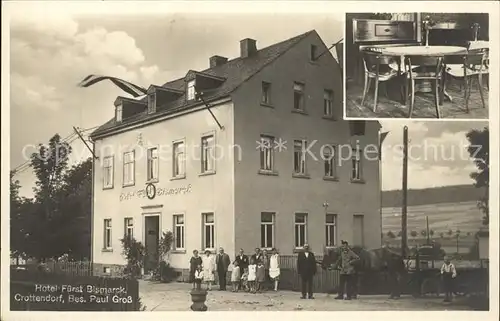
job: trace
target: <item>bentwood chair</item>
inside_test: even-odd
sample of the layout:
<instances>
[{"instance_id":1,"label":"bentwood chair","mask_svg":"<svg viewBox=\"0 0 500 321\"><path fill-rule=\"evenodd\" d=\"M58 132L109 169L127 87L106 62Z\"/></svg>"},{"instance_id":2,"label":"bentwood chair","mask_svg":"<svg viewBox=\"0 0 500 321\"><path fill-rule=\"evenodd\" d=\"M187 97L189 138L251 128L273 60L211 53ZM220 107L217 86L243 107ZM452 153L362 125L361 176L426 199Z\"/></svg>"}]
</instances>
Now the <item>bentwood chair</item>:
<instances>
[{"instance_id":1,"label":"bentwood chair","mask_svg":"<svg viewBox=\"0 0 500 321\"><path fill-rule=\"evenodd\" d=\"M484 97L482 80L484 75L489 73L488 67L488 49L485 48L481 49L474 49L462 54L454 55L445 57L445 69L447 74L456 79L463 79L464 96L466 111L469 112L469 101L473 81L477 79L477 83L483 107L486 108Z\"/></svg>"},{"instance_id":2,"label":"bentwood chair","mask_svg":"<svg viewBox=\"0 0 500 321\"><path fill-rule=\"evenodd\" d=\"M384 82L384 83L398 76L399 74L398 70L393 66L400 63L396 60L400 57L396 57L384 55L378 52L370 51L363 51L363 60L365 75L363 94L361 102L361 106L363 106L367 94L370 89L372 80L376 81L375 82L373 112L376 112L378 95L379 83ZM385 92L387 96L387 89L385 86Z\"/></svg>"},{"instance_id":3,"label":"bentwood chair","mask_svg":"<svg viewBox=\"0 0 500 321\"><path fill-rule=\"evenodd\" d=\"M444 65L442 56L432 56L408 55L405 58L405 71L407 74L407 83L405 87L405 92L406 106L408 97L408 95L410 99L409 118L411 118L414 110L415 94L415 89L416 81L428 81L432 83L433 87L435 106L437 118L440 118L440 103L443 99L444 95L444 84L443 69Z\"/></svg>"}]
</instances>

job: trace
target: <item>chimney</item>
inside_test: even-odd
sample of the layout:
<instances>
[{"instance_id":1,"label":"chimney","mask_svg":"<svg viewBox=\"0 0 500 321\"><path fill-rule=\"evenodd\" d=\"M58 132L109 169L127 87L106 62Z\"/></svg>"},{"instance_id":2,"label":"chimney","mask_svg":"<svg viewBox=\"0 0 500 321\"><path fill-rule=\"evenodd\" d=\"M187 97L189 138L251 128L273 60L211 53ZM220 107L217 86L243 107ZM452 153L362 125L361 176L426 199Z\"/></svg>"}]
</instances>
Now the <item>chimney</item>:
<instances>
[{"instance_id":1,"label":"chimney","mask_svg":"<svg viewBox=\"0 0 500 321\"><path fill-rule=\"evenodd\" d=\"M256 40L255 40L247 38L240 41L240 48L241 56L242 58L246 58L254 55L257 51L256 44Z\"/></svg>"},{"instance_id":2,"label":"chimney","mask_svg":"<svg viewBox=\"0 0 500 321\"><path fill-rule=\"evenodd\" d=\"M228 60L228 58L216 55L211 57L210 58L209 60L210 64L210 68L212 68L225 64Z\"/></svg>"}]
</instances>

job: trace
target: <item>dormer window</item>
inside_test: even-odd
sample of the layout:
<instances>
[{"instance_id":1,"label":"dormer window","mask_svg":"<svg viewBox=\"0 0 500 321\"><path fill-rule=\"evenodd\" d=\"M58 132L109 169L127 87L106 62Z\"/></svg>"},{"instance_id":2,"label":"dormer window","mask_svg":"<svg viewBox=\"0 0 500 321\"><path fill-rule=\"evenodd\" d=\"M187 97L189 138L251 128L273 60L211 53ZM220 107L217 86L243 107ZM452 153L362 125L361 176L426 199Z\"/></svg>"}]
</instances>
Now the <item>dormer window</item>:
<instances>
[{"instance_id":1,"label":"dormer window","mask_svg":"<svg viewBox=\"0 0 500 321\"><path fill-rule=\"evenodd\" d=\"M313 45L311 45L310 50L310 59L311 61L315 61L317 57L317 46Z\"/></svg>"},{"instance_id":2,"label":"dormer window","mask_svg":"<svg viewBox=\"0 0 500 321\"><path fill-rule=\"evenodd\" d=\"M117 105L116 108L115 114L116 118L116 122L122 122L123 116L123 105L119 104L121 105Z\"/></svg>"},{"instance_id":3,"label":"dormer window","mask_svg":"<svg viewBox=\"0 0 500 321\"><path fill-rule=\"evenodd\" d=\"M188 81L187 86L187 100L190 101L195 99L196 92L195 87L195 80L190 80L192 81Z\"/></svg>"},{"instance_id":4,"label":"dormer window","mask_svg":"<svg viewBox=\"0 0 500 321\"><path fill-rule=\"evenodd\" d=\"M156 93L153 92L153 93L148 94L148 113L152 113L156 112Z\"/></svg>"}]
</instances>

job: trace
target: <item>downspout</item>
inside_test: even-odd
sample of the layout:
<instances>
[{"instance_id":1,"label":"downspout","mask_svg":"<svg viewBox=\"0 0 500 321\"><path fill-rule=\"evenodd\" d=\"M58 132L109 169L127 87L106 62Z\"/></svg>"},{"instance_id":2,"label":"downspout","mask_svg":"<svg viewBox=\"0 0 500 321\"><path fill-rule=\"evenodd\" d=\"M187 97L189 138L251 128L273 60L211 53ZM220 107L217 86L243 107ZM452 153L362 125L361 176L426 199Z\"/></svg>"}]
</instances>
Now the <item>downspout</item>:
<instances>
[{"instance_id":1,"label":"downspout","mask_svg":"<svg viewBox=\"0 0 500 321\"><path fill-rule=\"evenodd\" d=\"M92 175L91 196L91 234L91 247L90 252L91 272L93 276L94 253L94 233L95 235L94 226L94 209L95 179L95 163L96 159L92 156ZM95 143L92 139L91 136L89 139L92 144L92 146L93 156L95 155Z\"/></svg>"},{"instance_id":2,"label":"downspout","mask_svg":"<svg viewBox=\"0 0 500 321\"><path fill-rule=\"evenodd\" d=\"M383 225L382 221L383 217L383 212L382 207L383 209L382 202L382 150L380 132L380 128L379 131L378 136L379 156L378 162L379 178L378 176L379 184L379 200L380 204L379 205L380 225L380 235L379 233L380 239L380 244L382 247L383 235L382 237L383 229Z\"/></svg>"}]
</instances>

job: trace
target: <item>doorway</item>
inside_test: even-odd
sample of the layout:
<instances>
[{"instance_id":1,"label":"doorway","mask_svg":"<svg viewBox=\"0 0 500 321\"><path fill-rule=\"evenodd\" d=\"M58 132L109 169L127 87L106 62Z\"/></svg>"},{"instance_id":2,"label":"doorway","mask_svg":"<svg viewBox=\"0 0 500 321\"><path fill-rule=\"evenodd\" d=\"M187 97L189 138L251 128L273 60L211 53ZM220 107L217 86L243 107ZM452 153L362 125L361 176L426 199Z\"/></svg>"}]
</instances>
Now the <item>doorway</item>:
<instances>
[{"instance_id":1,"label":"doorway","mask_svg":"<svg viewBox=\"0 0 500 321\"><path fill-rule=\"evenodd\" d=\"M158 265L158 254L159 232L159 228L160 224L159 215L155 215L151 216L145 216L145 243L146 255L144 265L144 273L147 274L154 270Z\"/></svg>"}]
</instances>

